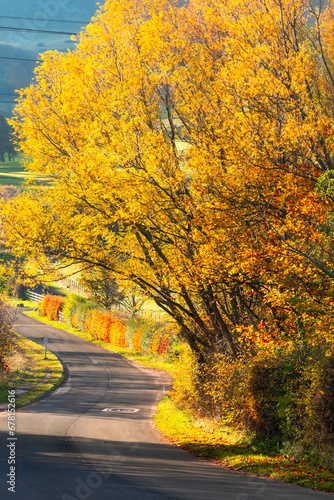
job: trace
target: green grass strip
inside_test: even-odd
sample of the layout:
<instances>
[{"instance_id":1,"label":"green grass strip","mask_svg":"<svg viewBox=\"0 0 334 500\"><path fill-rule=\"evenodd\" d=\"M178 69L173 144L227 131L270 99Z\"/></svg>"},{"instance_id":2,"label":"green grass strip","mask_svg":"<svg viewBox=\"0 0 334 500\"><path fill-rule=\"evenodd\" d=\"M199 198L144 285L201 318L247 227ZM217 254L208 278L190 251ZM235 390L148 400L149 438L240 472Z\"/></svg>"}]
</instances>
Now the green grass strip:
<instances>
[{"instance_id":1,"label":"green grass strip","mask_svg":"<svg viewBox=\"0 0 334 500\"><path fill-rule=\"evenodd\" d=\"M0 384L0 402L7 402L8 395L8 391L23 386L32 386L25 394L17 398L16 403L17 407L23 406L33 401L59 386L63 380L64 376L63 366L57 357L51 352L47 350L47 359L44 359L45 351L44 347L37 344L27 339L23 335L15 334L16 346L12 350L8 357L8 362L11 368L9 372L1 375ZM44 380L47 374L49 374L46 381Z\"/></svg>"},{"instance_id":2,"label":"green grass strip","mask_svg":"<svg viewBox=\"0 0 334 500\"><path fill-rule=\"evenodd\" d=\"M177 408L169 397L165 396L158 405L158 410L155 416L155 423L159 430L173 443L193 453L198 457L209 459L214 462L234 469L280 480L323 491L334 492L334 471L320 466L315 466L305 462L298 462L286 456L274 456L257 452L251 444L251 439L244 434L211 420L199 419Z\"/></svg>"}]
</instances>

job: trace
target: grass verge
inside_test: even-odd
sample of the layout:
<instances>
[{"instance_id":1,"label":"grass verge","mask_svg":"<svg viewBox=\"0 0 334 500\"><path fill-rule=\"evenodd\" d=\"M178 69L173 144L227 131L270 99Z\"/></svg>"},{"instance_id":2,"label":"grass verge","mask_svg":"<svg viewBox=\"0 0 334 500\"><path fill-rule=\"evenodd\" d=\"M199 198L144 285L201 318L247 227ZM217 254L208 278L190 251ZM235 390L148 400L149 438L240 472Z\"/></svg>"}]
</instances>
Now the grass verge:
<instances>
[{"instance_id":1,"label":"grass verge","mask_svg":"<svg viewBox=\"0 0 334 500\"><path fill-rule=\"evenodd\" d=\"M246 435L229 427L210 420L200 419L194 417L190 414L178 409L169 397L165 396L158 405L158 410L155 416L155 423L159 430L166 436L168 440L199 457L209 459L218 465L227 466L236 470L247 472L323 491L334 492L334 472L323 467L312 465L304 461L297 461L288 456L272 453L263 453L259 451L261 444L254 441L254 437Z\"/></svg>"},{"instance_id":2,"label":"grass verge","mask_svg":"<svg viewBox=\"0 0 334 500\"><path fill-rule=\"evenodd\" d=\"M63 366L57 357L49 351L47 351L47 359L44 359L45 348L33 342L18 334L15 334L16 345L6 358L10 368L8 372L0 374L0 402L7 402L8 396L8 391L23 386L29 386L29 390L24 394L18 397L16 401L16 406L19 407L27 404L40 397L49 391L59 386L63 380L64 376Z\"/></svg>"},{"instance_id":3,"label":"grass verge","mask_svg":"<svg viewBox=\"0 0 334 500\"><path fill-rule=\"evenodd\" d=\"M0 186L6 185L10 185L18 187L23 187L27 180L36 178L34 174L26 169L24 164L25 160L22 155L18 155L13 161L0 162ZM48 179L39 178L35 180L35 184L42 185L46 183Z\"/></svg>"},{"instance_id":4,"label":"grass verge","mask_svg":"<svg viewBox=\"0 0 334 500\"><path fill-rule=\"evenodd\" d=\"M6 303L10 306L16 308L18 304L22 304L23 307L31 308L34 309L38 307L37 303L27 300L20 299L6 298Z\"/></svg>"}]
</instances>

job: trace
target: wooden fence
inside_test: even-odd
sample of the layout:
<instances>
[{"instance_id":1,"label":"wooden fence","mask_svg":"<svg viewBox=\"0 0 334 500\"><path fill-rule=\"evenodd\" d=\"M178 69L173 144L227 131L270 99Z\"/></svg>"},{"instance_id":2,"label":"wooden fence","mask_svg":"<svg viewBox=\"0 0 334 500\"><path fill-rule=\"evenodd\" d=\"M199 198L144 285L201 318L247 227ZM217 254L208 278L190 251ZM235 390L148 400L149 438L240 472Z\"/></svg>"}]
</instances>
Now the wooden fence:
<instances>
[{"instance_id":1,"label":"wooden fence","mask_svg":"<svg viewBox=\"0 0 334 500\"><path fill-rule=\"evenodd\" d=\"M43 300L44 296L44 295L39 294L29 290L26 293L30 301L39 303Z\"/></svg>"},{"instance_id":2,"label":"wooden fence","mask_svg":"<svg viewBox=\"0 0 334 500\"><path fill-rule=\"evenodd\" d=\"M61 280L67 287L75 291L80 293L84 296L86 295L86 291L82 284L75 279L71 278L65 278Z\"/></svg>"}]
</instances>

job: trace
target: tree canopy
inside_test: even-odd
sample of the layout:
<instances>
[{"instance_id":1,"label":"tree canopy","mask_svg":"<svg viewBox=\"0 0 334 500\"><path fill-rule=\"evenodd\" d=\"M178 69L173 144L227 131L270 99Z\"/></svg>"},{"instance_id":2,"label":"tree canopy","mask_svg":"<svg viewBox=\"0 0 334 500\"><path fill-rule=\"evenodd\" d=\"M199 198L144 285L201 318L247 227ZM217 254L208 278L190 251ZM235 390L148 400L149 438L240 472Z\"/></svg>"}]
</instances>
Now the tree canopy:
<instances>
[{"instance_id":1,"label":"tree canopy","mask_svg":"<svg viewBox=\"0 0 334 500\"><path fill-rule=\"evenodd\" d=\"M108 0L79 38L76 50L68 53L47 52L36 71L35 82L22 92L12 123L22 151L33 160L27 167L33 172L53 179L48 188L30 190L2 207L2 221L9 243L19 258L24 257L25 273L47 272L80 262L83 270L101 268L134 284L179 323L181 333L201 360L214 351L236 356L242 351L245 336L254 343L293 342L306 336L330 334L333 284L332 199L324 190L322 180L333 167L333 68L333 6L298 0L190 0L184 7L168 0Z\"/></svg>"}]
</instances>

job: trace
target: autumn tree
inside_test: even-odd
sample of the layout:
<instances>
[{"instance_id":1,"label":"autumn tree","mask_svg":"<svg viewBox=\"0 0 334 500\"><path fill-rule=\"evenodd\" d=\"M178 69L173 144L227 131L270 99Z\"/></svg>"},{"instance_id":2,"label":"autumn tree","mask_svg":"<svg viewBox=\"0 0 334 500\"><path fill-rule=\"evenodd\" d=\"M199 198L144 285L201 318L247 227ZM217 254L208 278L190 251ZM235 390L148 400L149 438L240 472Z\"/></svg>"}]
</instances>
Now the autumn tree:
<instances>
[{"instance_id":1,"label":"autumn tree","mask_svg":"<svg viewBox=\"0 0 334 500\"><path fill-rule=\"evenodd\" d=\"M19 257L26 257L25 273L51 272L74 263L110 272L135 285L178 322L183 336L201 361L214 351L236 356L242 348L238 338L247 330L276 342L302 335L306 328L323 330L312 312L304 317L299 304L322 304L331 309L332 272L332 243L323 230L332 208L328 199L317 195L315 187L321 174L333 169L332 114L332 7L323 12L299 0L222 2L218 0L190 1L184 8L166 0L148 0L144 2L108 0L82 35L75 51L65 54L51 52L44 54L33 85L22 92L13 123L22 151L34 160L27 166L33 173L53 179L48 188L31 190L2 208L2 218L9 241Z\"/></svg>"},{"instance_id":2,"label":"autumn tree","mask_svg":"<svg viewBox=\"0 0 334 500\"><path fill-rule=\"evenodd\" d=\"M136 316L142 308L145 302L145 299L142 295L137 287L130 283L125 284L119 279L118 281L114 274L106 269L101 267L89 267L87 268L83 268L80 274L80 282L83 287L90 298L107 309L109 309L114 306L118 307L125 311L132 316Z\"/></svg>"}]
</instances>

